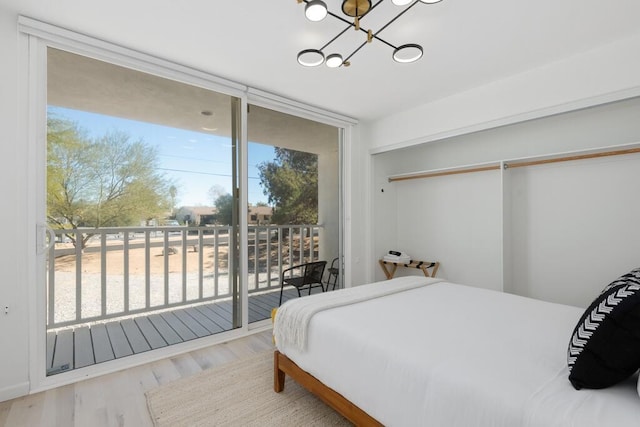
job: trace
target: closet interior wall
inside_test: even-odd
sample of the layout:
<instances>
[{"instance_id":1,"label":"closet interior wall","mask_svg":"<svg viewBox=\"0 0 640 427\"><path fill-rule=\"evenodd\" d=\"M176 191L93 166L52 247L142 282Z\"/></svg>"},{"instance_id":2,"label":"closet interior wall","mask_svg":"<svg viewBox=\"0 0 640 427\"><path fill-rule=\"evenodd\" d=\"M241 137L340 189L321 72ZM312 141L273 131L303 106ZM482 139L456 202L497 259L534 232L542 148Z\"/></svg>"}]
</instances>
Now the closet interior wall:
<instances>
[{"instance_id":1,"label":"closet interior wall","mask_svg":"<svg viewBox=\"0 0 640 427\"><path fill-rule=\"evenodd\" d=\"M640 153L505 169L504 164L570 154L581 154L599 150L640 146L640 99L635 98L613 103L379 154L372 155L374 256L379 257L390 249L403 250L416 259L435 260L442 264L438 275L451 281L505 291L553 302L584 306L611 280L639 265L640 229L637 225L640 211ZM495 170L392 182L388 178L404 174L445 169L473 167L479 165L499 165ZM382 272L376 271L376 279L382 280Z\"/></svg>"}]
</instances>

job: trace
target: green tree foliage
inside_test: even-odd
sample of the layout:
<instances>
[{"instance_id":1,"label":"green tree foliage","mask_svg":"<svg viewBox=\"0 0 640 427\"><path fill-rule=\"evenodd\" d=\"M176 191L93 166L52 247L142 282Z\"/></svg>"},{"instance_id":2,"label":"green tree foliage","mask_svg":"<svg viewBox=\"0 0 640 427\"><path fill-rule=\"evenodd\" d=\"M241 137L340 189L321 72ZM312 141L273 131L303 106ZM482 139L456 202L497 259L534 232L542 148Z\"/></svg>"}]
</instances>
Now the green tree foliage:
<instances>
[{"instance_id":1,"label":"green tree foliage","mask_svg":"<svg viewBox=\"0 0 640 427\"><path fill-rule=\"evenodd\" d=\"M258 165L260 181L269 202L274 208L272 222L279 224L316 224L318 220L318 160L316 154L275 147L275 160L271 162L264 162Z\"/></svg>"},{"instance_id":2,"label":"green tree foliage","mask_svg":"<svg viewBox=\"0 0 640 427\"><path fill-rule=\"evenodd\" d=\"M169 188L169 192L171 212L171 216L173 217L174 215L175 208L178 191L176 186L174 185L170 185Z\"/></svg>"},{"instance_id":3,"label":"green tree foliage","mask_svg":"<svg viewBox=\"0 0 640 427\"><path fill-rule=\"evenodd\" d=\"M218 196L215 201L214 204L216 208L216 219L219 224L228 225L232 225L233 213L233 206L234 200L232 195L227 193Z\"/></svg>"},{"instance_id":4,"label":"green tree foliage","mask_svg":"<svg viewBox=\"0 0 640 427\"><path fill-rule=\"evenodd\" d=\"M47 214L50 225L56 228L101 227L138 225L141 220L161 217L170 207L170 182L157 172L157 151L142 141L132 141L126 133L113 131L97 139L90 139L77 124L62 119L50 118L48 122L47 181ZM86 234L81 243L83 248L91 234ZM69 238L75 239L72 233Z\"/></svg>"},{"instance_id":5,"label":"green tree foliage","mask_svg":"<svg viewBox=\"0 0 640 427\"><path fill-rule=\"evenodd\" d=\"M227 190L222 185L218 184L214 184L214 185L210 187L208 191L208 196L209 198L215 207L217 199L221 196L227 194Z\"/></svg>"}]
</instances>

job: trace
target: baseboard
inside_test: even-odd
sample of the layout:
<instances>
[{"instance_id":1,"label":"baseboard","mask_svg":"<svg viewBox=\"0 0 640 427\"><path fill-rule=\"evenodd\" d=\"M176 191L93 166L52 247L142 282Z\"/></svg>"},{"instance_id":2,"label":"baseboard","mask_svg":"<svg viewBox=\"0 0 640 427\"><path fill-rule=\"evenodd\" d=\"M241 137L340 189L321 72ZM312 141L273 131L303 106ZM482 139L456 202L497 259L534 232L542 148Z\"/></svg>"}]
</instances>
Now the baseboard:
<instances>
[{"instance_id":1,"label":"baseboard","mask_svg":"<svg viewBox=\"0 0 640 427\"><path fill-rule=\"evenodd\" d=\"M7 387L0 389L0 402L27 395L29 392L29 382L24 382L18 384Z\"/></svg>"}]
</instances>

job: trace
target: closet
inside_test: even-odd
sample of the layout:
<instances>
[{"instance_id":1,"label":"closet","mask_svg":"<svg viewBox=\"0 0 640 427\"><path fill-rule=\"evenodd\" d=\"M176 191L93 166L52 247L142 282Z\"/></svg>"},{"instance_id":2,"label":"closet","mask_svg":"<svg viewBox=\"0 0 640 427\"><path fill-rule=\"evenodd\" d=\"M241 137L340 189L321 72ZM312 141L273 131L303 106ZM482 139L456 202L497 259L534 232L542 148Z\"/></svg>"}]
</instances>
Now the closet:
<instances>
[{"instance_id":1,"label":"closet","mask_svg":"<svg viewBox=\"0 0 640 427\"><path fill-rule=\"evenodd\" d=\"M524 295L548 301L585 306L612 280L640 264L640 99L627 100L412 147L373 155L373 213L375 257L391 249L403 250L415 258L440 261L439 276L451 281Z\"/></svg>"}]
</instances>

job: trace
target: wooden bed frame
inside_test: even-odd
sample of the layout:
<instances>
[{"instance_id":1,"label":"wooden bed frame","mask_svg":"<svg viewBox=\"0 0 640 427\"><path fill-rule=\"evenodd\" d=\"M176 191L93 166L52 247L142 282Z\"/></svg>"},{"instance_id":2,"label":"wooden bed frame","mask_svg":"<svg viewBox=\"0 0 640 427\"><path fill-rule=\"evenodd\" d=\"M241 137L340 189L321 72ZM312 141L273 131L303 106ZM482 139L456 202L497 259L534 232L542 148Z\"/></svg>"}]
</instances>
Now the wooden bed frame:
<instances>
[{"instance_id":1,"label":"wooden bed frame","mask_svg":"<svg viewBox=\"0 0 640 427\"><path fill-rule=\"evenodd\" d=\"M302 386L357 426L383 426L380 423L340 394L333 390L305 371L283 354L276 350L274 352L274 389L277 393L284 391L285 380L285 376L288 375Z\"/></svg>"}]
</instances>

